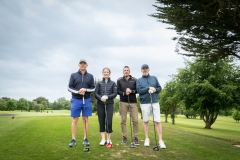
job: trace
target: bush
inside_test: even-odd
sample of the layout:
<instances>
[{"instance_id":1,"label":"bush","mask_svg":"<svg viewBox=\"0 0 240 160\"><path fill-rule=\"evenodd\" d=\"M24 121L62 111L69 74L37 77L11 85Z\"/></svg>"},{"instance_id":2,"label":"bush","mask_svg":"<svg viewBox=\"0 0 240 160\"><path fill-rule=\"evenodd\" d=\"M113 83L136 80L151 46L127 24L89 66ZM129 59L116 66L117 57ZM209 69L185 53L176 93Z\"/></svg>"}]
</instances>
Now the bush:
<instances>
[{"instance_id":1,"label":"bush","mask_svg":"<svg viewBox=\"0 0 240 160\"><path fill-rule=\"evenodd\" d=\"M237 121L236 122L240 123L239 122L240 118L240 114L239 110L235 110L233 113L233 119Z\"/></svg>"}]
</instances>

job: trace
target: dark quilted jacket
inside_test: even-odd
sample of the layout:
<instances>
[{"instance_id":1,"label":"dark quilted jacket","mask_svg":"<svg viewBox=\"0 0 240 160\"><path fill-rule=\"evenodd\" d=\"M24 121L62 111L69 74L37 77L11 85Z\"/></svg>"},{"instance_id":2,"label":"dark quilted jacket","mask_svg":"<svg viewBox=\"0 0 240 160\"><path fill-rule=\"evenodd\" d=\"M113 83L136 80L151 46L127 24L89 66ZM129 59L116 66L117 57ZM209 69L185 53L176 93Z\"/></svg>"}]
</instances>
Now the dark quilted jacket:
<instances>
[{"instance_id":1,"label":"dark quilted jacket","mask_svg":"<svg viewBox=\"0 0 240 160\"><path fill-rule=\"evenodd\" d=\"M103 80L98 82L95 89L95 96L98 101L98 103L104 103L101 101L101 97L104 95L107 95L108 97L107 102L106 100L106 104L114 103L114 100L113 100L117 95L117 87L114 81L111 81L109 77L107 82L106 84L104 77Z\"/></svg>"}]
</instances>

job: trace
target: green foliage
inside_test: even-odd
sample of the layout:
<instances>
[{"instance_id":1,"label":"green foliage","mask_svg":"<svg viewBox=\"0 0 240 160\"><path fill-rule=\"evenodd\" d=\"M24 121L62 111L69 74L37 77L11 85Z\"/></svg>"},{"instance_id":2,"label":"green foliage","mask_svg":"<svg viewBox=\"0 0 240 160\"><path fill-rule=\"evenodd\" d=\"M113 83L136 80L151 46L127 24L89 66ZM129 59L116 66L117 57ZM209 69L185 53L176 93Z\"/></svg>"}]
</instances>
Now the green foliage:
<instances>
[{"instance_id":1,"label":"green foliage","mask_svg":"<svg viewBox=\"0 0 240 160\"><path fill-rule=\"evenodd\" d=\"M35 101L32 101L32 110L35 110L37 113L40 109L40 105L37 105L39 104Z\"/></svg>"},{"instance_id":2,"label":"green foliage","mask_svg":"<svg viewBox=\"0 0 240 160\"><path fill-rule=\"evenodd\" d=\"M239 123L240 119L240 114L239 110L235 110L233 113L233 119L237 122Z\"/></svg>"},{"instance_id":3,"label":"green foliage","mask_svg":"<svg viewBox=\"0 0 240 160\"><path fill-rule=\"evenodd\" d=\"M141 120L142 118L142 114L140 104L140 97L138 95L137 97L136 100L137 98L137 103L138 111L141 115Z\"/></svg>"},{"instance_id":4,"label":"green foliage","mask_svg":"<svg viewBox=\"0 0 240 160\"><path fill-rule=\"evenodd\" d=\"M232 109L227 109L223 110L220 110L219 113L220 116L227 116L225 117L230 116L234 113L233 112Z\"/></svg>"},{"instance_id":5,"label":"green foliage","mask_svg":"<svg viewBox=\"0 0 240 160\"><path fill-rule=\"evenodd\" d=\"M92 105L92 110L93 114L95 111L97 114L97 100L95 96L95 92L93 92L91 93ZM94 82L95 87L97 84L100 80L101 79L95 79Z\"/></svg>"},{"instance_id":6,"label":"green foliage","mask_svg":"<svg viewBox=\"0 0 240 160\"><path fill-rule=\"evenodd\" d=\"M163 88L159 95L160 112L164 114L165 116L165 122L168 122L168 117L170 110L170 105L168 105L167 98L168 98L167 91L165 88Z\"/></svg>"},{"instance_id":7,"label":"green foliage","mask_svg":"<svg viewBox=\"0 0 240 160\"><path fill-rule=\"evenodd\" d=\"M181 89L181 98L185 104L187 110L192 108L195 111L199 111L205 123L205 128L211 128L211 126L215 121L217 117L220 110L224 110L234 108L240 105L239 78L239 68L226 59L217 61L219 62L211 63L202 59L197 59L192 62L187 62L186 67L179 70L179 72L176 78L178 82Z\"/></svg>"},{"instance_id":8,"label":"green foliage","mask_svg":"<svg viewBox=\"0 0 240 160\"><path fill-rule=\"evenodd\" d=\"M48 99L47 99L44 97L39 97L35 99L32 101L36 101L39 105L40 104L45 101L48 105L49 102Z\"/></svg>"},{"instance_id":9,"label":"green foliage","mask_svg":"<svg viewBox=\"0 0 240 160\"><path fill-rule=\"evenodd\" d=\"M195 119L198 115L198 113L192 109L188 109L190 110L185 110L183 111L183 115L187 116L185 117L188 118L194 118Z\"/></svg>"},{"instance_id":10,"label":"green foliage","mask_svg":"<svg viewBox=\"0 0 240 160\"><path fill-rule=\"evenodd\" d=\"M63 97L59 98L58 97L57 101L52 102L54 103L50 103L49 108L53 109L54 110L58 110L65 109L70 110L71 102L68 100L67 100Z\"/></svg>"},{"instance_id":11,"label":"green foliage","mask_svg":"<svg viewBox=\"0 0 240 160\"><path fill-rule=\"evenodd\" d=\"M38 102L32 101L28 101L29 108L29 112L32 110L34 110L34 104Z\"/></svg>"},{"instance_id":12,"label":"green foliage","mask_svg":"<svg viewBox=\"0 0 240 160\"><path fill-rule=\"evenodd\" d=\"M175 116L176 112L180 105L179 105L181 101L179 91L180 89L175 79L171 81L167 82L165 86L161 92L159 98L160 96L160 101L159 101L161 108L161 112L165 114L165 122L167 122L168 113L169 114L171 115L172 123L173 124L175 124Z\"/></svg>"},{"instance_id":13,"label":"green foliage","mask_svg":"<svg viewBox=\"0 0 240 160\"><path fill-rule=\"evenodd\" d=\"M9 99L11 100L8 100L6 104L7 108L7 110L12 111L14 111L16 108L17 107L16 102L14 99Z\"/></svg>"},{"instance_id":14,"label":"green foliage","mask_svg":"<svg viewBox=\"0 0 240 160\"><path fill-rule=\"evenodd\" d=\"M216 61L220 59L224 59L226 57L234 57L240 58L240 1L238 0L192 0L188 1L184 0L157 0L157 5L153 5L156 9L156 13L151 15L152 17L157 18L160 22L172 25L174 27L170 27L167 29L172 29L176 31L179 36L173 38L173 40L177 40L176 51L181 54L188 56L192 56L203 57L211 61ZM181 53L181 50L185 50L187 53Z\"/></svg>"},{"instance_id":15,"label":"green foliage","mask_svg":"<svg viewBox=\"0 0 240 160\"><path fill-rule=\"evenodd\" d=\"M6 110L4 111L8 110L11 111L9 110L13 110L17 109L17 103L18 101L7 97L3 97L1 98L0 99L0 110L4 110L2 111Z\"/></svg>"},{"instance_id":16,"label":"green foliage","mask_svg":"<svg viewBox=\"0 0 240 160\"><path fill-rule=\"evenodd\" d=\"M114 113L119 112L120 111L120 107L119 104L120 100L118 98L114 98Z\"/></svg>"},{"instance_id":17,"label":"green foliage","mask_svg":"<svg viewBox=\"0 0 240 160\"><path fill-rule=\"evenodd\" d=\"M95 92L93 92L91 93L92 105L92 111L93 113L97 112L97 100L95 96Z\"/></svg>"},{"instance_id":18,"label":"green foliage","mask_svg":"<svg viewBox=\"0 0 240 160\"><path fill-rule=\"evenodd\" d=\"M7 109L6 102L7 104L6 100L5 100L2 98L0 98L0 110L5 111L3 110L7 110Z\"/></svg>"},{"instance_id":19,"label":"green foliage","mask_svg":"<svg viewBox=\"0 0 240 160\"><path fill-rule=\"evenodd\" d=\"M29 110L29 104L27 100L28 99L22 98L20 98L18 102L17 100L17 109L22 111L23 110Z\"/></svg>"}]
</instances>

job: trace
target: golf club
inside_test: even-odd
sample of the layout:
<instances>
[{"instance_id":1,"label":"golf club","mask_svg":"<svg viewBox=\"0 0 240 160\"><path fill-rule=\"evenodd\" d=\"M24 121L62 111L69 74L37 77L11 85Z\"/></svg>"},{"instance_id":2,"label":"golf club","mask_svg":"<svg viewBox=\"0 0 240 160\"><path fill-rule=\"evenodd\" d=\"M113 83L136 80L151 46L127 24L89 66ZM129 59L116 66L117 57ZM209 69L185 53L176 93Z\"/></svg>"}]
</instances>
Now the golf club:
<instances>
[{"instance_id":1,"label":"golf club","mask_svg":"<svg viewBox=\"0 0 240 160\"><path fill-rule=\"evenodd\" d=\"M129 98L129 94L128 96L128 105L130 118L130 123L131 135L131 139L132 141L129 147L131 148L135 148L135 145L133 141L132 134L132 126L131 119L132 121L131 116L131 112Z\"/></svg>"},{"instance_id":2,"label":"golf club","mask_svg":"<svg viewBox=\"0 0 240 160\"><path fill-rule=\"evenodd\" d=\"M159 146L157 145L156 132L154 118L153 108L152 101L152 93L150 93L151 106L152 110L152 114L154 127L155 138L156 146L154 147L153 148L154 151L159 151Z\"/></svg>"},{"instance_id":3,"label":"golf club","mask_svg":"<svg viewBox=\"0 0 240 160\"><path fill-rule=\"evenodd\" d=\"M89 144L85 145L85 146L83 150L85 152L89 152L90 148L89 150ZM83 96L83 102L84 110L86 110L85 104L84 95ZM85 132L87 128L86 125L86 120L84 120L84 124Z\"/></svg>"},{"instance_id":4,"label":"golf club","mask_svg":"<svg viewBox=\"0 0 240 160\"><path fill-rule=\"evenodd\" d=\"M104 103L105 105L105 113L106 117L105 115L106 119L106 123L107 133L109 134L108 121L107 116L107 112L106 103ZM112 147L110 141L106 144L107 149L108 148L111 148Z\"/></svg>"}]
</instances>

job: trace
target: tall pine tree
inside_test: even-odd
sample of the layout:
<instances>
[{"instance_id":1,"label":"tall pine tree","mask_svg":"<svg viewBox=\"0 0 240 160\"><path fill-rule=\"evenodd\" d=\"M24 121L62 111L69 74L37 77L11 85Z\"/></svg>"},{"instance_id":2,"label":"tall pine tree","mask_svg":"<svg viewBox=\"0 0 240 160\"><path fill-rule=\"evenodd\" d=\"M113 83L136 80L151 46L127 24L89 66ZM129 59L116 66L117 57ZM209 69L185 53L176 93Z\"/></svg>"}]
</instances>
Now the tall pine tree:
<instances>
[{"instance_id":1,"label":"tall pine tree","mask_svg":"<svg viewBox=\"0 0 240 160\"><path fill-rule=\"evenodd\" d=\"M180 54L188 56L203 57L207 57L209 60L214 61L228 57L240 58L240 0L157 0L157 5L153 5L156 9L157 13L150 15L156 18L161 22L174 26L167 29L172 29L176 31L179 36L173 38L173 40L177 40L176 51Z\"/></svg>"}]
</instances>

